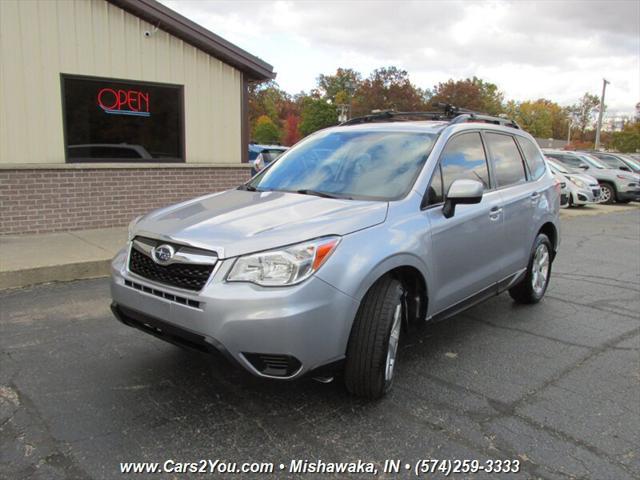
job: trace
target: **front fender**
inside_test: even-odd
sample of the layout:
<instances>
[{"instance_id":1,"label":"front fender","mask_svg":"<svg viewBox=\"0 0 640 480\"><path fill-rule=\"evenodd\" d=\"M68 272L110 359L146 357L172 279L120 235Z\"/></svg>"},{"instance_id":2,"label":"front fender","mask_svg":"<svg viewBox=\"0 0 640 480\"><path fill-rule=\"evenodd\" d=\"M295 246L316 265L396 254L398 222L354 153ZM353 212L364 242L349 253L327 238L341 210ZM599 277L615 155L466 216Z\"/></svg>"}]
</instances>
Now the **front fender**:
<instances>
[{"instance_id":1,"label":"front fender","mask_svg":"<svg viewBox=\"0 0 640 480\"><path fill-rule=\"evenodd\" d=\"M360 302L372 285L381 277L388 272L396 268L406 266L413 267L421 273L428 288L429 282L429 272L425 262L421 259L426 257L427 246L425 242L428 236L415 234L417 225L412 225L413 222L424 222L424 216L417 215L414 219L403 222L402 228L389 228L388 224L375 227L357 232L344 237L335 252L329 260L317 273L320 278ZM422 231L427 230L422 223Z\"/></svg>"}]
</instances>

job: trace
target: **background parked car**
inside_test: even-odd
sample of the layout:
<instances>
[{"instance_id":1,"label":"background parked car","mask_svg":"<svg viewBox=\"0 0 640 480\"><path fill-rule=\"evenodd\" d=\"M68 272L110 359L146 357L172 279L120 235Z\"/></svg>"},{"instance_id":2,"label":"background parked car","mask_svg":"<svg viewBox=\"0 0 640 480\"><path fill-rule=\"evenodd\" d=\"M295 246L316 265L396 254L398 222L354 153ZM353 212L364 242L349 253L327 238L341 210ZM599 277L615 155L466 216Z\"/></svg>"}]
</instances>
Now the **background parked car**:
<instances>
[{"instance_id":1,"label":"background parked car","mask_svg":"<svg viewBox=\"0 0 640 480\"><path fill-rule=\"evenodd\" d=\"M616 202L623 203L627 203L640 197L639 177L634 174L620 170L609 168L598 159L586 153L557 150L544 150L545 155L554 159L566 166L581 169L598 180L601 190L601 202L610 204Z\"/></svg>"},{"instance_id":2,"label":"background parked car","mask_svg":"<svg viewBox=\"0 0 640 480\"><path fill-rule=\"evenodd\" d=\"M249 161L252 165L252 176L256 174L270 164L283 153L287 150L287 147L276 145L271 145L249 144Z\"/></svg>"},{"instance_id":3,"label":"background parked car","mask_svg":"<svg viewBox=\"0 0 640 480\"><path fill-rule=\"evenodd\" d=\"M592 152L591 155L597 158L610 167L625 171L632 172L636 174L640 174L640 164L632 158L622 154L605 152Z\"/></svg>"},{"instance_id":4,"label":"background parked car","mask_svg":"<svg viewBox=\"0 0 640 480\"><path fill-rule=\"evenodd\" d=\"M549 157L546 157L547 162L553 174L565 181L568 198L568 206L583 206L592 203L596 203L600 201L601 189L597 180L593 177L584 173L580 170L573 169L563 165L555 161Z\"/></svg>"}]
</instances>

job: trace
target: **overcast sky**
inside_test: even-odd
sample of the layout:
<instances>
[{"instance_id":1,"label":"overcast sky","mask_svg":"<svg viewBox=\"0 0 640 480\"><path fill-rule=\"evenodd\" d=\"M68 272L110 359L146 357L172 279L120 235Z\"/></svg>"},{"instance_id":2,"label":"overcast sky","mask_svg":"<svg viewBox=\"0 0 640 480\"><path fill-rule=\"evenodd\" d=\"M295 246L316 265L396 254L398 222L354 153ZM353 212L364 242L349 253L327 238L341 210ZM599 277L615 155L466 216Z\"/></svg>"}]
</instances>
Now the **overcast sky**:
<instances>
[{"instance_id":1,"label":"overcast sky","mask_svg":"<svg viewBox=\"0 0 640 480\"><path fill-rule=\"evenodd\" d=\"M441 81L476 76L497 84L508 99L523 100L544 97L566 105L574 103L586 91L600 95L603 76L610 80L606 100L610 112L632 113L636 103L640 101L640 0L526 1L342 1L160 0L166 5L274 66L280 87L291 93L313 88L320 73L331 74L339 67L352 67L367 76L374 68L393 65L406 69L414 83L422 88L429 88Z\"/></svg>"}]
</instances>

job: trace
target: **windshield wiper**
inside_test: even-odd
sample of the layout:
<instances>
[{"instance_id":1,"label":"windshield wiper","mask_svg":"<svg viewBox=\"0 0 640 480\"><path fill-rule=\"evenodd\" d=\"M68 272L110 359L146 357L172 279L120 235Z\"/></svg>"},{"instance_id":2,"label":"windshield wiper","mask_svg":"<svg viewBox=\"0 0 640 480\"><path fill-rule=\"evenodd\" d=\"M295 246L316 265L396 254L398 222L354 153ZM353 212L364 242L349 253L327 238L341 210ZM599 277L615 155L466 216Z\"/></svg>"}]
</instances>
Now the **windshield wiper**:
<instances>
[{"instance_id":1,"label":"windshield wiper","mask_svg":"<svg viewBox=\"0 0 640 480\"><path fill-rule=\"evenodd\" d=\"M255 187L249 184L245 184L241 185L236 189L241 190L251 191L254 192L259 190Z\"/></svg>"},{"instance_id":2,"label":"windshield wiper","mask_svg":"<svg viewBox=\"0 0 640 480\"><path fill-rule=\"evenodd\" d=\"M300 189L295 191L296 193L308 195L312 195L321 197L325 198L340 199L345 199L352 200L352 197L340 195L331 194L331 193L324 192L308 189Z\"/></svg>"}]
</instances>

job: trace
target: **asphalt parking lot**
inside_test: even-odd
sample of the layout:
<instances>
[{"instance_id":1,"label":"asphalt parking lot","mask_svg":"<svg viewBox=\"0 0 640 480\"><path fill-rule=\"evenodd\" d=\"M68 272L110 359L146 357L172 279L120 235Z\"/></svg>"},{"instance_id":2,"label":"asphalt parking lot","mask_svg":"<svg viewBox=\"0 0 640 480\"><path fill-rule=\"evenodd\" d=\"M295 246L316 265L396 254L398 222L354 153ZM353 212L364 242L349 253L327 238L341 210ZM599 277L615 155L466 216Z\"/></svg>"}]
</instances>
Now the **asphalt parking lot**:
<instances>
[{"instance_id":1,"label":"asphalt parking lot","mask_svg":"<svg viewBox=\"0 0 640 480\"><path fill-rule=\"evenodd\" d=\"M230 368L225 362L180 349L117 323L109 311L108 280L102 279L49 285L0 293L0 478L75 479L120 478L119 462L215 459L286 463L293 459L336 461L363 460L381 463L390 458L412 463L420 459L520 459L522 468L518 475L452 475L456 478L556 478L630 479L640 476L640 209L621 207L618 213L568 218L563 223L562 244L545 301L534 307L516 306L506 294L446 321L419 329L404 342L394 391L380 402L368 403L348 396L339 381L324 385L308 379L285 384L262 381ZM379 478L400 478L410 473L381 474ZM184 476L158 475L153 478L188 478ZM287 476L280 471L270 478Z\"/></svg>"}]
</instances>

